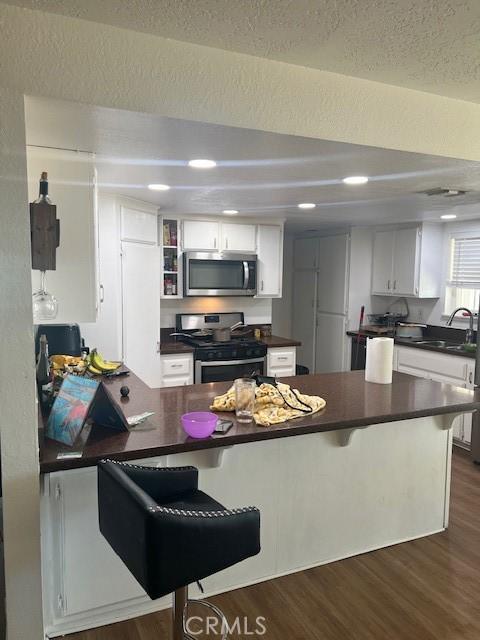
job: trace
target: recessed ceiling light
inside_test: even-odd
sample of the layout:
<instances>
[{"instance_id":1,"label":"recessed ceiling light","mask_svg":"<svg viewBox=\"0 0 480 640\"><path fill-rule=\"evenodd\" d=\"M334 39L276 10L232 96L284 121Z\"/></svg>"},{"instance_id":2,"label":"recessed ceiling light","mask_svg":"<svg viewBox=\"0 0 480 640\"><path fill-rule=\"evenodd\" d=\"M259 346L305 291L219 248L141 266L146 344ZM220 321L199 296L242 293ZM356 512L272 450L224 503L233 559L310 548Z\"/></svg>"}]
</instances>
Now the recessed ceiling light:
<instances>
[{"instance_id":1,"label":"recessed ceiling light","mask_svg":"<svg viewBox=\"0 0 480 640\"><path fill-rule=\"evenodd\" d=\"M351 176L343 178L342 182L348 185L359 185L367 183L369 179L367 176Z\"/></svg>"},{"instance_id":2,"label":"recessed ceiling light","mask_svg":"<svg viewBox=\"0 0 480 640\"><path fill-rule=\"evenodd\" d=\"M238 210L232 209L225 209L224 211L223 209L223 214L228 215L235 215L239 213Z\"/></svg>"},{"instance_id":3,"label":"recessed ceiling light","mask_svg":"<svg viewBox=\"0 0 480 640\"><path fill-rule=\"evenodd\" d=\"M457 218L457 215L455 214L443 214L445 215L441 215L441 219L446 220L452 220Z\"/></svg>"},{"instance_id":4,"label":"recessed ceiling light","mask_svg":"<svg viewBox=\"0 0 480 640\"><path fill-rule=\"evenodd\" d=\"M216 166L216 162L214 160L206 159L193 159L188 162L188 166L195 168L212 168Z\"/></svg>"},{"instance_id":5,"label":"recessed ceiling light","mask_svg":"<svg viewBox=\"0 0 480 640\"><path fill-rule=\"evenodd\" d=\"M301 203L296 206L301 209L312 209L316 207L316 204L312 203Z\"/></svg>"},{"instance_id":6,"label":"recessed ceiling light","mask_svg":"<svg viewBox=\"0 0 480 640\"><path fill-rule=\"evenodd\" d=\"M148 189L156 191L168 191L170 188L170 186L165 184L149 184L148 187Z\"/></svg>"}]
</instances>

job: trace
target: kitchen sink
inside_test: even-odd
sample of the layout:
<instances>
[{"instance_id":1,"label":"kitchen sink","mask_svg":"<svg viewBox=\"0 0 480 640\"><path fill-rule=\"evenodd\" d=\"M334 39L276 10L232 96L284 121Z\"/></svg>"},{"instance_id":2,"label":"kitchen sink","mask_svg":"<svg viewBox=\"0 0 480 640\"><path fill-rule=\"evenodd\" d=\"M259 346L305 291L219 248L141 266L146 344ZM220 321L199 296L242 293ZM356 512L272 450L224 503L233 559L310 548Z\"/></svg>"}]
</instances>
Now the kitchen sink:
<instances>
[{"instance_id":1,"label":"kitchen sink","mask_svg":"<svg viewBox=\"0 0 480 640\"><path fill-rule=\"evenodd\" d=\"M417 344L441 348L451 351L454 351L467 353L471 353L476 351L475 345L470 345L460 344L448 341L442 340L422 340L415 343Z\"/></svg>"},{"instance_id":2,"label":"kitchen sink","mask_svg":"<svg viewBox=\"0 0 480 640\"><path fill-rule=\"evenodd\" d=\"M450 349L461 349L463 345L443 340L423 340L416 343L418 344L422 344L435 347Z\"/></svg>"}]
</instances>

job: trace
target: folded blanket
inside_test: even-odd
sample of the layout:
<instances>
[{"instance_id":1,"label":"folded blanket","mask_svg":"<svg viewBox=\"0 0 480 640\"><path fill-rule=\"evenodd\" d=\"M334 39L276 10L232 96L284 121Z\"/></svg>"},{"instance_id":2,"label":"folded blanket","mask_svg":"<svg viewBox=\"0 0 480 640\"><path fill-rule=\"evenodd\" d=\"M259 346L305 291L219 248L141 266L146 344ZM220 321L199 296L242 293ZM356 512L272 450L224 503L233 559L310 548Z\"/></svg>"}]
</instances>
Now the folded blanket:
<instances>
[{"instance_id":1,"label":"folded blanket","mask_svg":"<svg viewBox=\"0 0 480 640\"><path fill-rule=\"evenodd\" d=\"M290 419L308 415L317 412L325 407L326 401L321 397L302 394L297 390L295 395L289 385L277 382L277 388L269 384L263 384L256 387L256 395L254 411L254 421L261 426L268 426L285 422ZM225 412L235 411L235 391L233 385L225 394L215 397L210 408L214 411ZM312 407L312 413L299 410L307 408L298 401L297 396L306 405ZM292 407L299 407L299 409L290 408L285 402L282 395Z\"/></svg>"}]
</instances>

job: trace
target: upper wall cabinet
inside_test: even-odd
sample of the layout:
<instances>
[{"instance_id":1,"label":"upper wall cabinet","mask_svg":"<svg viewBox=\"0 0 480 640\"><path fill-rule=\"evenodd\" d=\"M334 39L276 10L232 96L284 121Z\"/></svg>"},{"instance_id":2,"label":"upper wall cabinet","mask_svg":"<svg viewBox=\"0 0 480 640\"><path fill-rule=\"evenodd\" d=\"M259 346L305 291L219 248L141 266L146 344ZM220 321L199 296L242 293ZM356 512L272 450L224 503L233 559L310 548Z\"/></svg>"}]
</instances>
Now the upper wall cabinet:
<instances>
[{"instance_id":1,"label":"upper wall cabinet","mask_svg":"<svg viewBox=\"0 0 480 640\"><path fill-rule=\"evenodd\" d=\"M434 298L440 296L441 286L441 263L443 243L441 226L433 224L425 224L413 226L375 231L372 276L372 294L377 295L402 296L424 298Z\"/></svg>"},{"instance_id":2,"label":"upper wall cabinet","mask_svg":"<svg viewBox=\"0 0 480 640\"><path fill-rule=\"evenodd\" d=\"M273 298L282 296L283 254L283 230L281 226L273 225L258 225L257 234L257 244L258 266L257 297L264 297Z\"/></svg>"},{"instance_id":3,"label":"upper wall cabinet","mask_svg":"<svg viewBox=\"0 0 480 640\"><path fill-rule=\"evenodd\" d=\"M96 174L93 156L87 153L54 150L27 147L28 195L30 203L38 197L38 185L41 172L47 170L49 179L49 190L52 201L57 207L57 216L60 221L60 245L57 251L57 270L47 272L46 283L47 290L58 299L58 314L53 323L95 322L97 315L98 298L97 281L97 233L96 204ZM40 271L32 271L32 290L37 292L40 287Z\"/></svg>"},{"instance_id":4,"label":"upper wall cabinet","mask_svg":"<svg viewBox=\"0 0 480 640\"><path fill-rule=\"evenodd\" d=\"M236 223L223 223L208 221L183 220L183 250L188 251L230 251L237 252L254 253L256 248L256 225Z\"/></svg>"},{"instance_id":5,"label":"upper wall cabinet","mask_svg":"<svg viewBox=\"0 0 480 640\"><path fill-rule=\"evenodd\" d=\"M256 225L246 224L222 223L221 226L221 249L224 251L234 251L250 253L255 253L256 247Z\"/></svg>"},{"instance_id":6,"label":"upper wall cabinet","mask_svg":"<svg viewBox=\"0 0 480 640\"><path fill-rule=\"evenodd\" d=\"M186 251L215 251L219 250L220 244L220 226L219 222L190 220L183 220L183 233L182 248Z\"/></svg>"},{"instance_id":7,"label":"upper wall cabinet","mask_svg":"<svg viewBox=\"0 0 480 640\"><path fill-rule=\"evenodd\" d=\"M134 206L120 204L121 220L121 240L157 245L158 241L158 218L155 212L151 213Z\"/></svg>"}]
</instances>

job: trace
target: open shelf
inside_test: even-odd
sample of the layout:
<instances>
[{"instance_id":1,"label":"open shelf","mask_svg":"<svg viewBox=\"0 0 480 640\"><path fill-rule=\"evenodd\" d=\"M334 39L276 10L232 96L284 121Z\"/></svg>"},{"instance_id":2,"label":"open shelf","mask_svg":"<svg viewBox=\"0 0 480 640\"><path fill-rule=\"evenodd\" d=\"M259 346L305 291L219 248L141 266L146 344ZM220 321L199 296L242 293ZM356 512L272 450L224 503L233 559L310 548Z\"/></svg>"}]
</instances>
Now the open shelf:
<instances>
[{"instance_id":1,"label":"open shelf","mask_svg":"<svg viewBox=\"0 0 480 640\"><path fill-rule=\"evenodd\" d=\"M179 257L178 236L179 224L177 220L171 219L163 219L162 234L163 234L162 241L162 291L161 293L162 297L177 297L180 295L179 288Z\"/></svg>"}]
</instances>

